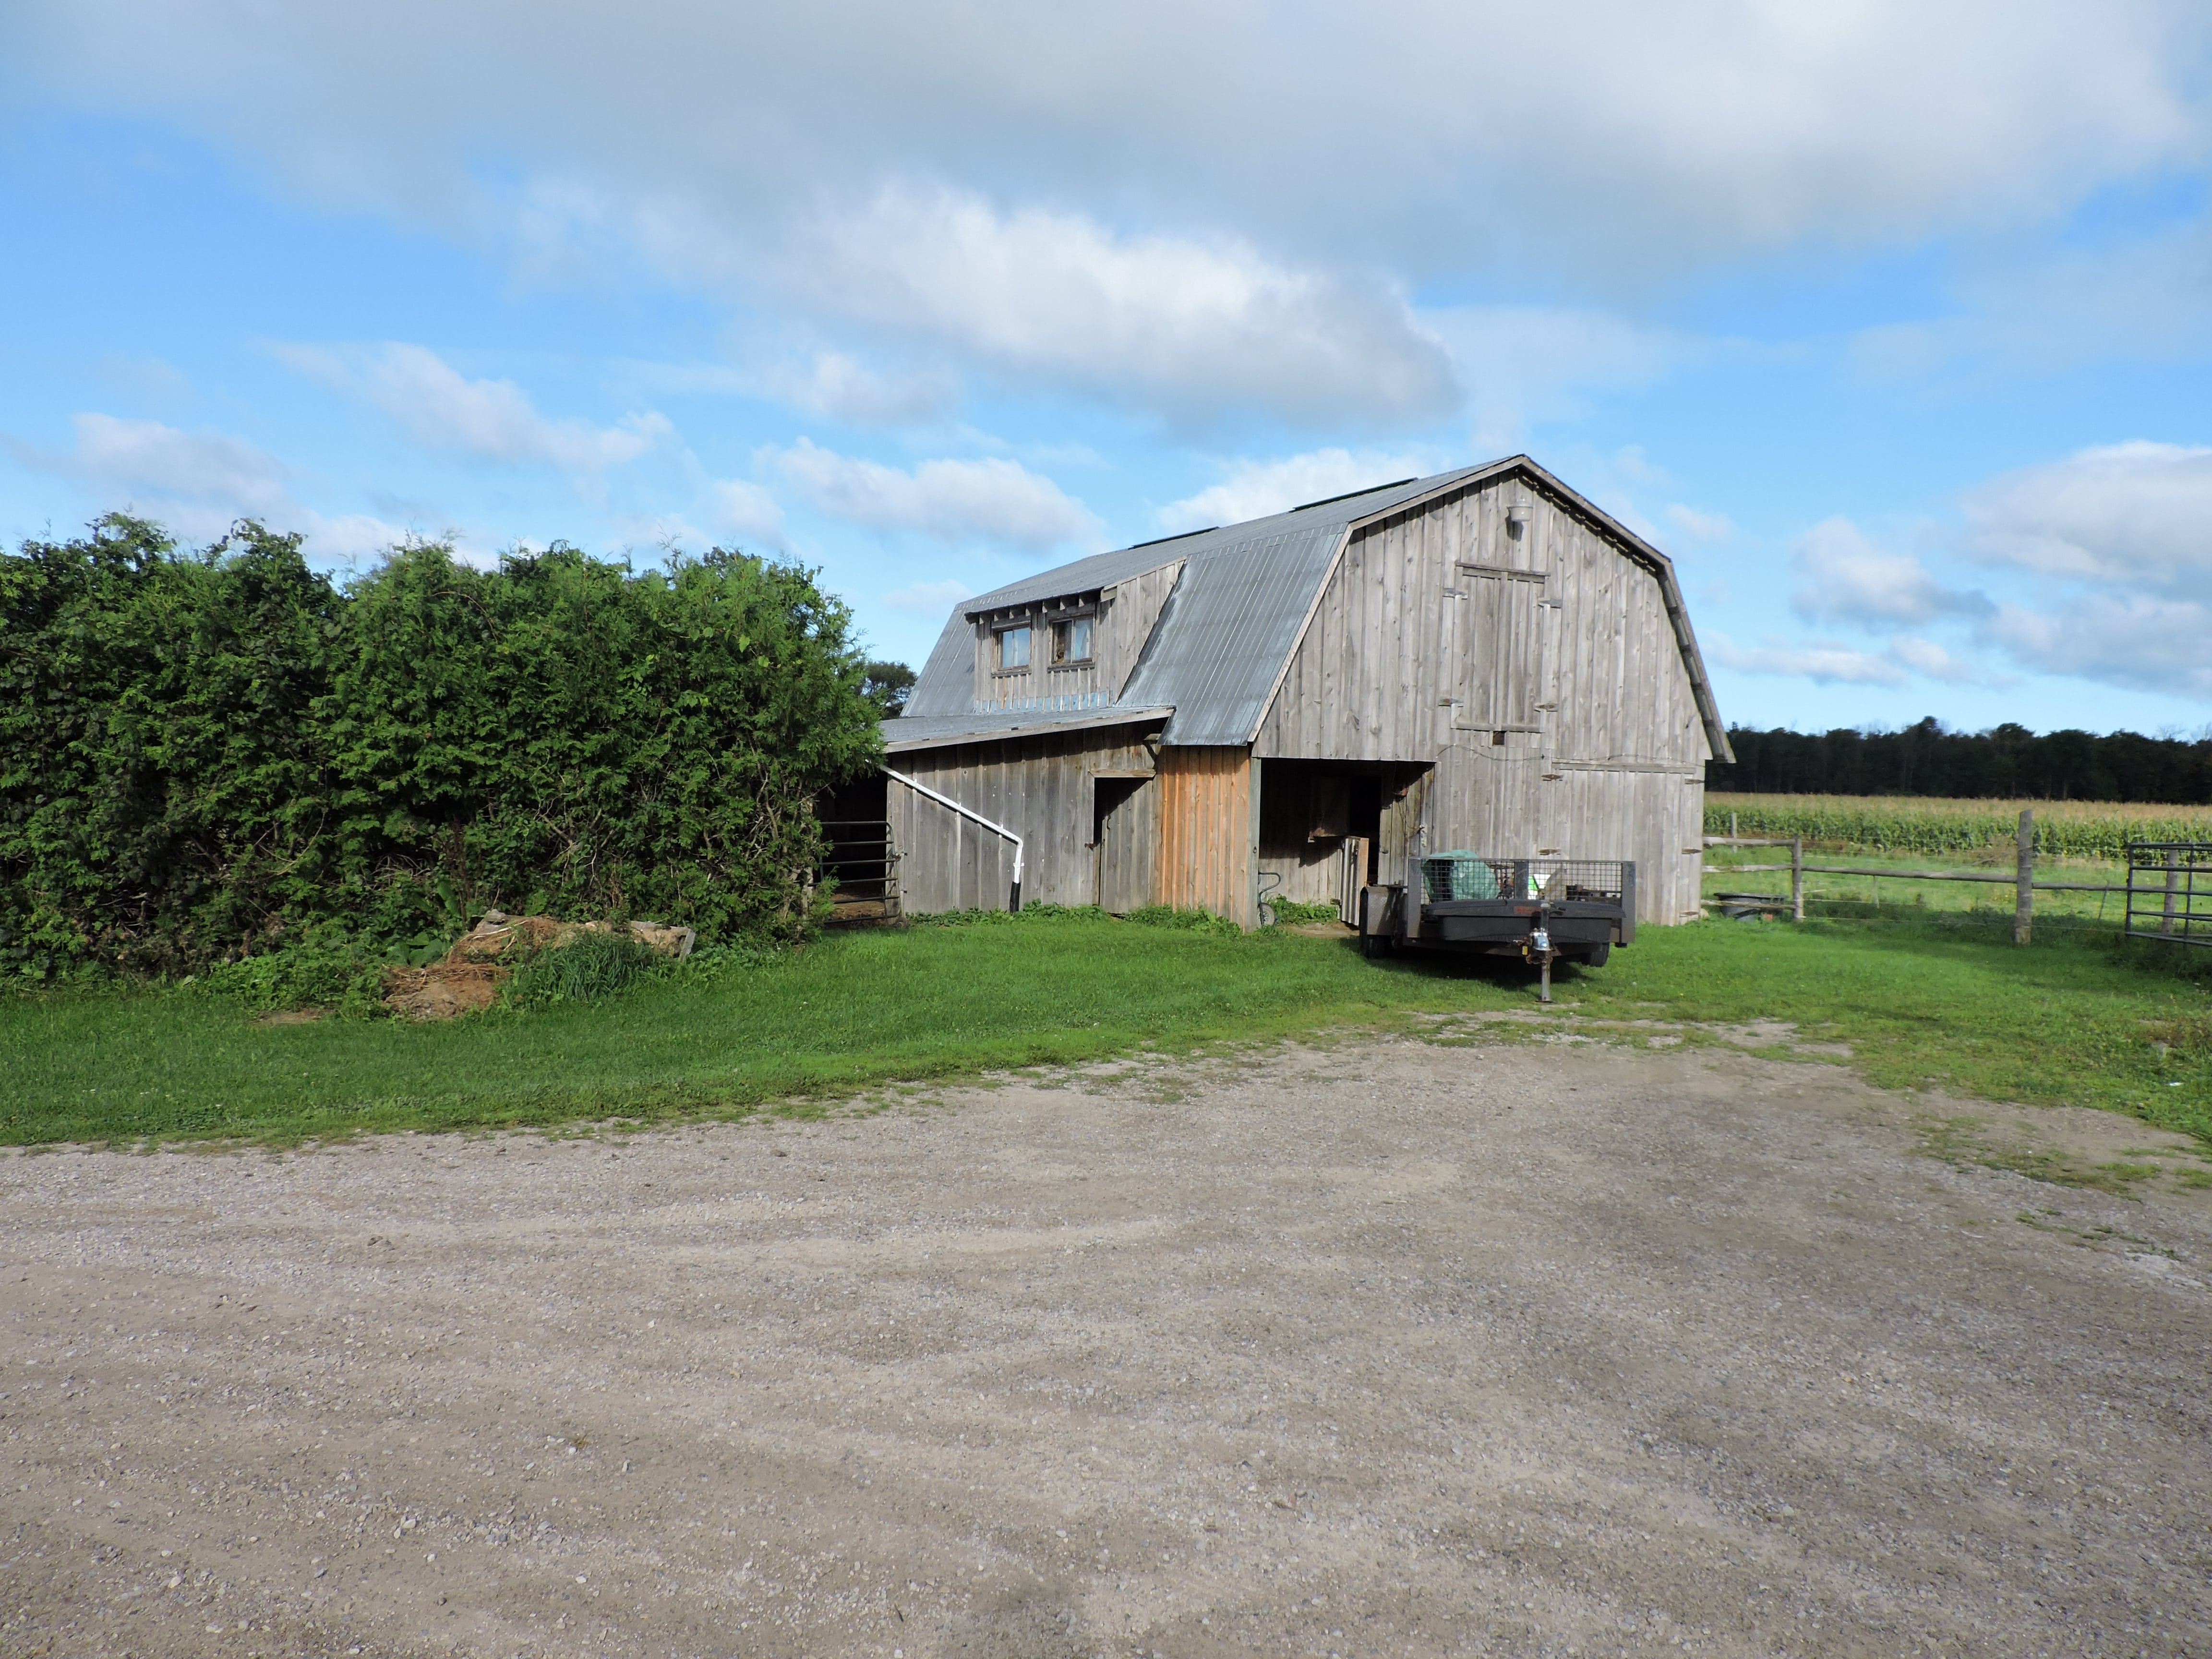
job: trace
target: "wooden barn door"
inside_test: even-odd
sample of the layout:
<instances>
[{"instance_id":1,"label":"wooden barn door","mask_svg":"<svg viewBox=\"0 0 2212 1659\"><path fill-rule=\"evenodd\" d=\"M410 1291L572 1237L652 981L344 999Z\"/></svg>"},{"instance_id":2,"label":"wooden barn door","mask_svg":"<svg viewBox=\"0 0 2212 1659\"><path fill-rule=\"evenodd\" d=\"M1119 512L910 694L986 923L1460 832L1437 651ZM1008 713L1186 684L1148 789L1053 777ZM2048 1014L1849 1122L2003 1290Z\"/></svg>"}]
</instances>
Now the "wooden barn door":
<instances>
[{"instance_id":1,"label":"wooden barn door","mask_svg":"<svg viewBox=\"0 0 2212 1659\"><path fill-rule=\"evenodd\" d=\"M1097 902L1111 914L1121 915L1156 903L1158 846L1158 792L1152 778L1098 776L1094 781L1092 842L1097 863L1095 889Z\"/></svg>"},{"instance_id":2,"label":"wooden barn door","mask_svg":"<svg viewBox=\"0 0 2212 1659\"><path fill-rule=\"evenodd\" d=\"M1546 605L1544 574L1462 566L1458 571L1455 603L1460 609L1456 696L1452 714L1455 727L1494 732L1536 732L1541 730L1547 624L1552 614Z\"/></svg>"}]
</instances>

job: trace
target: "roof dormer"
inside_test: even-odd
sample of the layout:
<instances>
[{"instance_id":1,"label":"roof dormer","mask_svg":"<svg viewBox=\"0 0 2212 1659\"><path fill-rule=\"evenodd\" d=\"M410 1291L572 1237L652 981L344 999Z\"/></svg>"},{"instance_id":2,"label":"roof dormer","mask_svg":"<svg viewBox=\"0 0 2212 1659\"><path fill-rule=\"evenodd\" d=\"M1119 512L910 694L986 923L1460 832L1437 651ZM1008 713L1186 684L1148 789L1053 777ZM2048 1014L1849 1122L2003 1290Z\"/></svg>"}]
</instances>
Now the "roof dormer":
<instances>
[{"instance_id":1,"label":"roof dormer","mask_svg":"<svg viewBox=\"0 0 2212 1659\"><path fill-rule=\"evenodd\" d=\"M1073 711L1109 705L1116 699L1134 668L1182 566L1180 559L1103 586L966 612L975 635L975 707L977 711Z\"/></svg>"}]
</instances>

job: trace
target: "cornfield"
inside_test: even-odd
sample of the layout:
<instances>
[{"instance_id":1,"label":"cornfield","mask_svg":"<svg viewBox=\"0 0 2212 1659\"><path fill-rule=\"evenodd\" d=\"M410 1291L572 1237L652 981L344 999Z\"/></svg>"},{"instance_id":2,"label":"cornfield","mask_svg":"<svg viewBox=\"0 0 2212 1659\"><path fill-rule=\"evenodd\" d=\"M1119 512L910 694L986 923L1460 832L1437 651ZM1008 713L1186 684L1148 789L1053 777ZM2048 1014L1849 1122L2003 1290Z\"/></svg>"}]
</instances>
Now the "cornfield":
<instances>
[{"instance_id":1,"label":"cornfield","mask_svg":"<svg viewBox=\"0 0 2212 1659\"><path fill-rule=\"evenodd\" d=\"M2014 846L2021 810L2033 810L2035 848L2040 857L2123 861L2125 842L2135 841L2212 841L2212 807L2086 802L1723 793L1709 792L1705 798L1705 832L1725 836L1733 813L1739 835L1800 838L1832 850L1855 853L1972 854Z\"/></svg>"}]
</instances>

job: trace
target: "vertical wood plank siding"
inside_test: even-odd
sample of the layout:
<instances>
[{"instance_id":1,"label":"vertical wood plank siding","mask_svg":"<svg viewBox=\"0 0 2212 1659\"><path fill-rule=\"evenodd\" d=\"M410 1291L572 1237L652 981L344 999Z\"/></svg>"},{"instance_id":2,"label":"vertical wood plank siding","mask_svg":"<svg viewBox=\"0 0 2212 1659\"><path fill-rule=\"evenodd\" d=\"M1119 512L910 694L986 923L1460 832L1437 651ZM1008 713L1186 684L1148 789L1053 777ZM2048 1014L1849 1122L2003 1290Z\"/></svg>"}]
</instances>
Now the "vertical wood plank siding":
<instances>
[{"instance_id":1,"label":"vertical wood plank siding","mask_svg":"<svg viewBox=\"0 0 2212 1659\"><path fill-rule=\"evenodd\" d=\"M1024 902L1085 904L1098 902L1100 849L1092 846L1095 775L1102 771L1150 773L1154 760L1138 728L1125 726L893 753L887 764L1024 836ZM908 915L1006 907L1012 878L1012 844L893 780L888 782L887 805L902 910ZM1158 782L1147 777L1123 807L1129 833L1112 838L1130 864L1111 884L1122 892L1149 890L1152 848L1157 842Z\"/></svg>"},{"instance_id":2,"label":"vertical wood plank siding","mask_svg":"<svg viewBox=\"0 0 2212 1659\"><path fill-rule=\"evenodd\" d=\"M1182 908L1204 908L1252 927L1253 827L1250 751L1242 747L1166 747L1160 753L1158 781L1160 806L1159 902Z\"/></svg>"},{"instance_id":3,"label":"vertical wood plank siding","mask_svg":"<svg viewBox=\"0 0 2212 1659\"><path fill-rule=\"evenodd\" d=\"M1520 854L1555 848L1566 855L1637 860L1640 921L1668 923L1697 914L1705 730L1656 574L1525 477L1496 479L1362 531L1348 545L1257 734L1254 753L1264 757L1434 762L1421 824L1424 848ZM1498 653L1526 653L1534 672L1526 688L1492 701ZM1492 735L1509 709L1534 730Z\"/></svg>"}]
</instances>

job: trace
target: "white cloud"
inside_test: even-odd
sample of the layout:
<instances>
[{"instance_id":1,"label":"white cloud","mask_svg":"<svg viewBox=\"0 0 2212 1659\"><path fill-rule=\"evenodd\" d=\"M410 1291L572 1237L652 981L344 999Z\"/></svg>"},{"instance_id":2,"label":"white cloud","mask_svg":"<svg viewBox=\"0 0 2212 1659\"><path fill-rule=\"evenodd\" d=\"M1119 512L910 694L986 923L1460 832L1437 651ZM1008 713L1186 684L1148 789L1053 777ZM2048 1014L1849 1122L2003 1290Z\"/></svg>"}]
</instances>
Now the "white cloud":
<instances>
[{"instance_id":1,"label":"white cloud","mask_svg":"<svg viewBox=\"0 0 2212 1659\"><path fill-rule=\"evenodd\" d=\"M2095 593L2071 597L2059 611L2040 611L2019 605L2003 605L1983 630L1988 639L2007 650L2022 666L2039 672L2070 675L2118 686L2212 701L2212 655L2205 643L2212 635L2212 607L2197 600L2136 593Z\"/></svg>"},{"instance_id":2,"label":"white cloud","mask_svg":"<svg viewBox=\"0 0 2212 1659\"><path fill-rule=\"evenodd\" d=\"M888 608L899 612L932 618L941 618L974 591L968 584L951 580L933 581L920 581L883 595L882 603Z\"/></svg>"},{"instance_id":3,"label":"white cloud","mask_svg":"<svg viewBox=\"0 0 2212 1659\"><path fill-rule=\"evenodd\" d=\"M1967 494L1965 502L1972 552L1992 563L2010 565L2048 577L2199 593L2212 586L2212 448L2139 441L2084 450L2063 460L2006 474Z\"/></svg>"},{"instance_id":4,"label":"white cloud","mask_svg":"<svg viewBox=\"0 0 2212 1659\"><path fill-rule=\"evenodd\" d=\"M786 544L782 509L770 492L757 484L738 480L716 480L708 485L707 514L710 526L717 536L727 536L780 549Z\"/></svg>"},{"instance_id":5,"label":"white cloud","mask_svg":"<svg viewBox=\"0 0 2212 1659\"><path fill-rule=\"evenodd\" d=\"M994 0L954 7L864 0L810 7L651 0L609 28L604 8L569 0L393 0L372 7L269 7L258 0L17 0L0 29L10 103L62 100L177 123L242 153L295 191L502 246L538 276L633 270L640 255L693 288L949 353L959 367L1105 393L1178 419L1250 408L1301 421L1416 422L1473 390L1478 450L1501 449L1587 389L1650 374L1680 343L1604 313L1692 272L1773 252L2006 244L2016 228L2051 226L2099 191L2202 167L2212 132L2203 84L2212 17L2197 0L1699 0L1687 8L1611 0L1534 8L1499 0L1380 0L1359 8L1181 0L1073 9ZM2201 252L2184 236L2142 255L2142 275L2057 266L2022 303L2039 318L2094 289L2106 312L2168 340L2167 313L2204 316ZM927 385L837 380L792 391L838 418L896 422L931 402ZM1594 307L1408 307L1408 292L1540 292L1565 276ZM558 122L514 119L520 106L560 109Z\"/></svg>"},{"instance_id":6,"label":"white cloud","mask_svg":"<svg viewBox=\"0 0 2212 1659\"><path fill-rule=\"evenodd\" d=\"M75 416L76 444L70 451L53 454L15 445L18 456L39 469L76 477L103 511L120 507L156 520L186 540L210 541L220 537L240 518L254 518L275 531L303 534L311 556L343 560L373 557L406 538L405 530L366 514L328 517L297 501L290 490L295 471L279 459L243 440L215 431L189 432L154 421L122 419L99 412Z\"/></svg>"},{"instance_id":7,"label":"white cloud","mask_svg":"<svg viewBox=\"0 0 2212 1659\"><path fill-rule=\"evenodd\" d=\"M1461 397L1443 345L1417 325L1401 298L1376 282L1273 262L1238 240L1118 234L1085 215L1032 208L1005 214L970 191L885 190L862 211L820 220L786 256L781 281L795 299L866 325L939 341L1001 373L1066 381L1192 415L1255 405L1291 418L1395 421L1436 416L1454 408Z\"/></svg>"},{"instance_id":8,"label":"white cloud","mask_svg":"<svg viewBox=\"0 0 2212 1659\"><path fill-rule=\"evenodd\" d=\"M579 419L551 420L538 412L527 395L511 380L466 379L435 354L418 345L392 343L359 361L314 348L280 346L277 354L291 366L344 389L360 392L401 424L417 443L428 449L456 451L477 459L514 464L550 464L568 474L580 488L594 491L605 470L635 460L672 432L665 418L653 412L628 414L613 428L596 428Z\"/></svg>"},{"instance_id":9,"label":"white cloud","mask_svg":"<svg viewBox=\"0 0 2212 1659\"><path fill-rule=\"evenodd\" d=\"M1692 541L1717 544L1732 539L1736 531L1730 518L1723 514L1707 512L1677 502L1665 507L1664 516L1676 529Z\"/></svg>"},{"instance_id":10,"label":"white cloud","mask_svg":"<svg viewBox=\"0 0 2212 1659\"><path fill-rule=\"evenodd\" d=\"M1905 667L1890 657L1831 644L1794 646L1774 644L1753 647L1740 647L1725 634L1711 633L1705 653L1718 665L1738 672L1770 676L1808 678L1815 682L1895 686L1905 684L1910 677Z\"/></svg>"},{"instance_id":11,"label":"white cloud","mask_svg":"<svg viewBox=\"0 0 2212 1659\"><path fill-rule=\"evenodd\" d=\"M765 455L818 511L875 530L922 534L946 543L990 541L1041 553L1067 544L1096 544L1102 531L1098 520L1050 480L1006 459L926 460L911 472L823 449L802 437L794 447Z\"/></svg>"},{"instance_id":12,"label":"white cloud","mask_svg":"<svg viewBox=\"0 0 2212 1659\"><path fill-rule=\"evenodd\" d=\"M1795 543L1791 559L1801 580L1792 597L1792 608L1807 619L1843 621L1869 625L1887 623L1923 623L1945 614L1986 612L1989 602L1980 595L1945 588L1915 556L1888 551L1874 542L1847 519L1832 516L1803 534Z\"/></svg>"},{"instance_id":13,"label":"white cloud","mask_svg":"<svg viewBox=\"0 0 2212 1659\"><path fill-rule=\"evenodd\" d=\"M2030 671L2197 699L2212 696L2212 448L2138 441L2082 450L2063 459L2001 475L1965 495L1964 550L1988 565L2029 578L2033 591L2000 605L1978 629L1980 637Z\"/></svg>"},{"instance_id":14,"label":"white cloud","mask_svg":"<svg viewBox=\"0 0 2212 1659\"><path fill-rule=\"evenodd\" d=\"M268 514L288 505L290 469L275 457L241 440L216 432L187 432L153 421L120 419L98 412L74 416L76 446L65 465L99 488L143 493L174 502L216 507L232 516Z\"/></svg>"},{"instance_id":15,"label":"white cloud","mask_svg":"<svg viewBox=\"0 0 2212 1659\"><path fill-rule=\"evenodd\" d=\"M1868 652L1827 640L1794 644L1771 639L1757 647L1739 647L1727 635L1715 633L1705 654L1719 666L1756 675L1810 679L1816 683L1896 687L1907 684L1915 675L1949 684L2004 684L2011 682L1991 676L1932 641L1911 635L1893 636L1886 650Z\"/></svg>"},{"instance_id":16,"label":"white cloud","mask_svg":"<svg viewBox=\"0 0 2212 1659\"><path fill-rule=\"evenodd\" d=\"M804 370L774 372L764 378L771 392L801 410L852 424L867 426L907 426L936 420L955 403L957 391L948 376L941 373L885 375L866 367L846 354L827 351L817 354Z\"/></svg>"},{"instance_id":17,"label":"white cloud","mask_svg":"<svg viewBox=\"0 0 2212 1659\"><path fill-rule=\"evenodd\" d=\"M1924 639L1901 635L1892 640L1891 654L1921 675L1948 684L1973 684L1984 678L1972 665L1960 659L1940 645Z\"/></svg>"},{"instance_id":18,"label":"white cloud","mask_svg":"<svg viewBox=\"0 0 2212 1659\"><path fill-rule=\"evenodd\" d=\"M578 0L393 0L379 7L270 9L255 0L21 0L8 43L17 75L130 110L167 112L239 144L306 190L449 218L486 210L485 159L539 191L629 201L657 190L739 238L799 203L861 198L889 178L1009 179L1025 199L1156 203L1164 222L1238 226L1260 240L1434 264L1474 252L1565 260L1609 254L1636 276L1744 250L1916 236L1935 227L2039 221L2105 184L2202 157L2206 119L2197 94L2209 20L2190 0L1964 0L1807 6L1792 0L1705 0L1687 9L1609 0L1535 9L1500 0L1390 0L1335 9L1224 0L1152 0L1074 10L994 0L956 8L858 0L832 7L716 6L672 0L629 9L619 29ZM563 113L557 124L512 119L525 97Z\"/></svg>"},{"instance_id":19,"label":"white cloud","mask_svg":"<svg viewBox=\"0 0 2212 1659\"><path fill-rule=\"evenodd\" d=\"M1228 465L1223 481L1159 510L1158 517L1164 530L1178 531L1233 524L1279 513L1307 503L1406 478L1425 477L1447 465L1430 457L1331 447L1269 462L1240 459Z\"/></svg>"}]
</instances>

